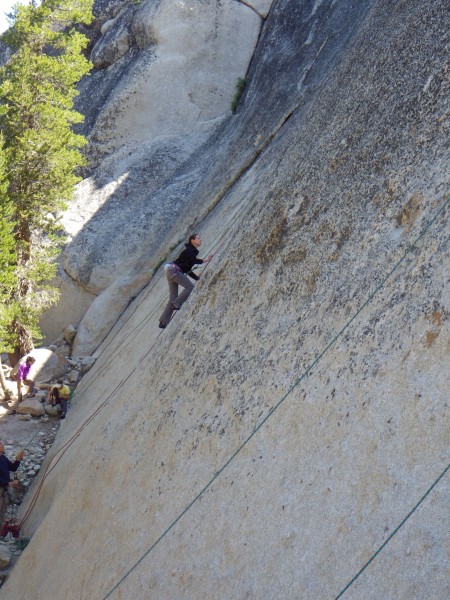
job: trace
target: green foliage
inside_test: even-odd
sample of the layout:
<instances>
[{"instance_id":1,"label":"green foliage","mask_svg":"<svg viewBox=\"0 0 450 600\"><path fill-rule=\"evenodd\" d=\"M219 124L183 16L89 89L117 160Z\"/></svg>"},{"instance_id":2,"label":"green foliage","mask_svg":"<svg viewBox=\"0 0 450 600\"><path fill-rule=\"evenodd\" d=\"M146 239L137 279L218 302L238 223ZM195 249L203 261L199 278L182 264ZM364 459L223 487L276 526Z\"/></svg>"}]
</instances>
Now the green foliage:
<instances>
[{"instance_id":1,"label":"green foliage","mask_svg":"<svg viewBox=\"0 0 450 600\"><path fill-rule=\"evenodd\" d=\"M2 219L0 250L0 267L8 266L4 276L0 275L0 289L2 309L0 316L0 347L10 346L12 338L17 343L26 329L33 338L39 337L38 320L43 311L57 300L57 290L47 283L56 274L56 260L64 240L58 218L72 197L74 185L79 181L75 170L85 162L79 149L85 144L85 138L74 133L72 126L82 121L84 117L73 109L74 98L77 94L76 83L90 71L91 65L83 53L88 43L87 38L75 29L76 24L89 24L92 20L92 0L43 0L40 6L16 6L12 18L12 26L1 38L13 51L12 57L0 68L0 128L3 134L3 144L0 157L0 208Z\"/></svg>"},{"instance_id":2,"label":"green foliage","mask_svg":"<svg viewBox=\"0 0 450 600\"><path fill-rule=\"evenodd\" d=\"M6 173L6 154L3 147L3 136L0 136L0 296L1 300L0 307L0 351L3 352L12 350L13 341L8 331L8 327L13 319L11 305L14 298L14 293L17 286L16 265L16 244L14 234L13 207L10 201L7 193L8 187L8 181Z\"/></svg>"},{"instance_id":3,"label":"green foliage","mask_svg":"<svg viewBox=\"0 0 450 600\"><path fill-rule=\"evenodd\" d=\"M14 213L12 204L7 194L8 186L8 181L6 173L6 154L3 147L3 137L0 133L0 289L3 297L8 291L14 288L16 282L15 269L16 260L13 215Z\"/></svg>"},{"instance_id":4,"label":"green foliage","mask_svg":"<svg viewBox=\"0 0 450 600\"><path fill-rule=\"evenodd\" d=\"M238 102L245 88L246 84L246 78L238 78L238 80L236 84L236 92L231 104L231 109L234 114L236 111Z\"/></svg>"}]
</instances>

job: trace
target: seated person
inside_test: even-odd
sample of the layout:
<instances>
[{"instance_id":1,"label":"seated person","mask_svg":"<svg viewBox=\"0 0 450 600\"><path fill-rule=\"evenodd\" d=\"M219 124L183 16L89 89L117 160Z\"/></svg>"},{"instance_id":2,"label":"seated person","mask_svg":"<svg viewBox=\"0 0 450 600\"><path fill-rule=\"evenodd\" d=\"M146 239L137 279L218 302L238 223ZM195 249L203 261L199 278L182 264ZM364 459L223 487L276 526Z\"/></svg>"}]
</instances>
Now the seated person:
<instances>
[{"instance_id":1,"label":"seated person","mask_svg":"<svg viewBox=\"0 0 450 600\"><path fill-rule=\"evenodd\" d=\"M69 400L71 391L69 387L64 383L62 379L59 379L56 384L51 387L49 394L49 403L54 406L57 404L61 404L61 419L64 419L67 411L67 401Z\"/></svg>"}]
</instances>

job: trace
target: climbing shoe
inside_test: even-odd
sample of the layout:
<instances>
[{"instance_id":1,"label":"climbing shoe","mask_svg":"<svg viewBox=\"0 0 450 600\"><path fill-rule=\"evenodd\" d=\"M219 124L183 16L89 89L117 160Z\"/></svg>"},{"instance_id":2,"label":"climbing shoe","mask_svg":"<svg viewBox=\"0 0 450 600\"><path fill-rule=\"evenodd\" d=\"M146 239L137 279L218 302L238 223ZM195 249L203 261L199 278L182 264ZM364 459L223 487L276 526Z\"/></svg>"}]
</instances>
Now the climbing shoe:
<instances>
[{"instance_id":1,"label":"climbing shoe","mask_svg":"<svg viewBox=\"0 0 450 600\"><path fill-rule=\"evenodd\" d=\"M164 329L166 328L166 324L165 324L161 322L159 322L159 328Z\"/></svg>"}]
</instances>

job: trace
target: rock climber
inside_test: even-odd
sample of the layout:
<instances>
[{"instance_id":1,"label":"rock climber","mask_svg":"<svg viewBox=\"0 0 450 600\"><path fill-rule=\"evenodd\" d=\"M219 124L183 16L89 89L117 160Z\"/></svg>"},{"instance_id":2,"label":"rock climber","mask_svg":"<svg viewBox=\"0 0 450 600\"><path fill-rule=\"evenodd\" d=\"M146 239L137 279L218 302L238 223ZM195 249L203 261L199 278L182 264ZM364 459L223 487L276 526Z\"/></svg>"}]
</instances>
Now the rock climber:
<instances>
[{"instance_id":1,"label":"rock climber","mask_svg":"<svg viewBox=\"0 0 450 600\"><path fill-rule=\"evenodd\" d=\"M53 407L57 404L61 404L61 419L65 418L67 410L67 403L70 397L71 390L64 382L62 379L58 379L56 384L51 387L49 394L49 402Z\"/></svg>"},{"instance_id":2,"label":"rock climber","mask_svg":"<svg viewBox=\"0 0 450 600\"><path fill-rule=\"evenodd\" d=\"M10 471L15 472L18 468L24 456L24 452L22 449L17 453L15 462L11 462L4 454L4 443L0 439L0 529L4 522L7 508L10 502L8 490L9 487L15 487L19 484L19 480L17 479L10 481Z\"/></svg>"},{"instance_id":3,"label":"rock climber","mask_svg":"<svg viewBox=\"0 0 450 600\"><path fill-rule=\"evenodd\" d=\"M19 404L22 400L22 391L21 389L22 383L30 388L26 397L34 397L34 381L29 378L29 374L33 365L35 362L35 358L32 356L28 356L25 361L20 364L17 373L14 378L16 379L17 383L18 394L18 398Z\"/></svg>"},{"instance_id":4,"label":"rock climber","mask_svg":"<svg viewBox=\"0 0 450 600\"><path fill-rule=\"evenodd\" d=\"M167 326L174 311L179 310L184 302L186 301L195 285L188 279L187 275L193 279L198 281L199 277L192 270L193 266L197 264L205 264L210 262L214 256L211 254L205 259L201 259L197 257L202 240L199 234L193 233L189 238L184 248L176 259L171 263L165 265L165 270L169 288L169 300L159 320L159 326L162 330ZM184 288L182 292L178 295L178 285Z\"/></svg>"}]
</instances>

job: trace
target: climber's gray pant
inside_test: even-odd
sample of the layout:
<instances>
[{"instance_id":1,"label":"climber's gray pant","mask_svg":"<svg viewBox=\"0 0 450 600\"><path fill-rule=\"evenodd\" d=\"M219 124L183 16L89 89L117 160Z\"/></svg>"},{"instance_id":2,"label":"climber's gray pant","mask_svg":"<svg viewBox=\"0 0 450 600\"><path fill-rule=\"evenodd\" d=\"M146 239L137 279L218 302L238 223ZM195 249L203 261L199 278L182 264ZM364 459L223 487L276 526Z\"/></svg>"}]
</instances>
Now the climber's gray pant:
<instances>
[{"instance_id":1,"label":"climber's gray pant","mask_svg":"<svg viewBox=\"0 0 450 600\"><path fill-rule=\"evenodd\" d=\"M165 270L169 289L169 300L164 310L159 319L162 324L167 325L172 315L173 310L172 305L180 308L187 299L195 286L188 277L184 274L175 266L168 266ZM178 295L178 286L180 285L185 289Z\"/></svg>"}]
</instances>

